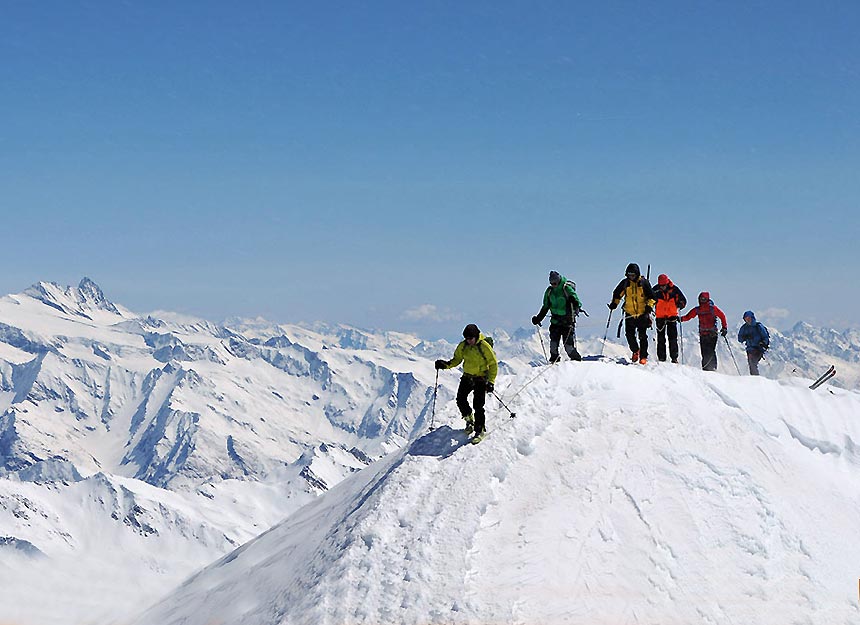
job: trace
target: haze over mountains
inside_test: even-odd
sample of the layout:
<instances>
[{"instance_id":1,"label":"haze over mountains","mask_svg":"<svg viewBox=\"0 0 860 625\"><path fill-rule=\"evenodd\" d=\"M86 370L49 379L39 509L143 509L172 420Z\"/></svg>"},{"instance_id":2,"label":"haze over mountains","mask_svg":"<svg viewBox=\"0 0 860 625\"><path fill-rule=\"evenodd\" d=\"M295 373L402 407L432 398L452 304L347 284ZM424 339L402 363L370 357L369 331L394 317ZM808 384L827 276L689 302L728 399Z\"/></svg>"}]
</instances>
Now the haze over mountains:
<instances>
[{"instance_id":1,"label":"haze over mountains","mask_svg":"<svg viewBox=\"0 0 860 625\"><path fill-rule=\"evenodd\" d=\"M427 437L434 385L433 358L450 356L455 346L391 332L371 332L349 327L278 325L254 320L223 325L171 315L140 316L111 301L86 277L77 288L44 283L0 300L0 516L0 622L110 622L141 610L190 574L264 532L351 475L357 474L335 499L319 500L335 520L344 518L335 501L365 502L363 485L378 483L384 506L395 505L386 493L409 488L378 482L380 466L399 466L428 445L433 462L452 462L472 451L448 449L458 435ZM860 376L860 332L839 332L798 324L790 333L775 333L763 374L784 382L716 377L715 387L694 368L699 354L692 337L685 336L686 368L655 364L640 371L609 362L564 363L513 401L530 407L515 425L526 429L508 442L521 452L540 422L573 418L590 425L594 416L570 398L588 396L590 405L607 420L619 404L620 381L636 375L630 402L645 401L661 384L691 403L712 402L718 414L742 404L755 422L767 419L766 435L777 439L790 464L794 453L832 456L853 481L855 431L846 416L855 397ZM492 329L502 364L499 392L507 398L534 375L543 355L533 328L511 334ZM786 389L807 401L804 377L814 377L831 361L837 364L836 390L820 389L810 405L791 410L778 398ZM458 377L442 373L433 425L459 428L452 399ZM366 623L383 612L321 612L282 604L274 613L311 623L313 615ZM314 572L321 580L343 566L338 549L325 542L326 570ZM478 464L475 489L499 477L498 470ZM287 544L303 534L289 520L279 530ZM426 562L427 581L457 586ZM580 341L583 354L599 354L600 341L593 338ZM759 392L771 397L775 412L760 416ZM841 401L836 422L827 421L827 401ZM600 372L591 379L603 392L582 384L585 368ZM627 353L624 346L610 343L604 353L617 358ZM720 372L736 373L726 351L722 351ZM308 573L293 561L287 574L298 581ZM434 543L442 538L404 513ZM837 513L853 509L857 500L844 496ZM491 425L505 414L491 399ZM306 509L300 514L318 528L325 524ZM559 395L545 385L552 380L568 390ZM336 586L313 589L331 600ZM441 496L429 487L416 496L432 499ZM574 489L566 496L572 506L584 493ZM431 607L445 623L444 601ZM661 420L675 414L634 411ZM406 613L416 622L428 604ZM694 419L686 413L676 427L689 427ZM242 575L257 579L246 559ZM725 399L728 387L744 401ZM361 471L390 452L384 464ZM455 476L440 468L443 484ZM453 494L468 503L469 490ZM579 454L564 446L553 453ZM539 475L554 466L540 463ZM726 460L741 468L739 456ZM734 352L743 369L742 350ZM536 478L522 474L523 485ZM396 540L415 541L407 533Z\"/></svg>"}]
</instances>

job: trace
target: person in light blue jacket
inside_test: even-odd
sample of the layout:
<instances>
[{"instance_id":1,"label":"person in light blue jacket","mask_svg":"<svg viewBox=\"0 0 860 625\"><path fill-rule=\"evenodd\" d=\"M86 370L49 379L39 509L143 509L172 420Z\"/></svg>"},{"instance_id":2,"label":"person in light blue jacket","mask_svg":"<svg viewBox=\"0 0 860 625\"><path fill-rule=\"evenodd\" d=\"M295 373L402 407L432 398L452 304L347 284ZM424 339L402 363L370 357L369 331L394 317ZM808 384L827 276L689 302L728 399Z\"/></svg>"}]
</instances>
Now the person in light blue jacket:
<instances>
[{"instance_id":1,"label":"person in light blue jacket","mask_svg":"<svg viewBox=\"0 0 860 625\"><path fill-rule=\"evenodd\" d=\"M769 347L770 338L767 329L762 323L757 321L753 312L748 310L743 313L744 323L738 331L738 341L745 343L750 373L750 375L759 375L758 365L760 361Z\"/></svg>"}]
</instances>

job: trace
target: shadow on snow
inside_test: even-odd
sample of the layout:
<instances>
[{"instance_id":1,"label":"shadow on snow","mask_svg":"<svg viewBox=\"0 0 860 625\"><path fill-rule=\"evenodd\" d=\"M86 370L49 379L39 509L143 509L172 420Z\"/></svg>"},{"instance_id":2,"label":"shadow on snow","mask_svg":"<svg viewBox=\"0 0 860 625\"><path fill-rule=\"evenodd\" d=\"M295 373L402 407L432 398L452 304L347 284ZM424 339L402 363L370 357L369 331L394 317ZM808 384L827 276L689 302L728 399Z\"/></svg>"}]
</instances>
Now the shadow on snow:
<instances>
[{"instance_id":1,"label":"shadow on snow","mask_svg":"<svg viewBox=\"0 0 860 625\"><path fill-rule=\"evenodd\" d=\"M446 424L431 431L414 441L409 450L407 455L416 456L432 456L442 458L450 456L459 448L468 442L471 439L461 430L455 430Z\"/></svg>"}]
</instances>

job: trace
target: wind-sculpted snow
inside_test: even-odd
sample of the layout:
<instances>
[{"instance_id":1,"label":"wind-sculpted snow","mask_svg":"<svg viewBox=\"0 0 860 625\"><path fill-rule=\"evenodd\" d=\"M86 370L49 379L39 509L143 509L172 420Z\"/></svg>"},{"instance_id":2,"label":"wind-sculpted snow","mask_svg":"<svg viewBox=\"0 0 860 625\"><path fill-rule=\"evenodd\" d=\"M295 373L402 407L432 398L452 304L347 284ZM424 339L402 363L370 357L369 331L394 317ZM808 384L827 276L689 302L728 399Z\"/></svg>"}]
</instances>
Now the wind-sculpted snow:
<instances>
[{"instance_id":1,"label":"wind-sculpted snow","mask_svg":"<svg viewBox=\"0 0 860 625\"><path fill-rule=\"evenodd\" d=\"M469 445L451 403L440 406L440 427L337 486L268 532L195 575L139 619L137 625L240 625L486 623L662 623L854 623L860 616L855 588L860 549L851 539L860 510L860 469L855 450L842 443L860 437L860 393L845 391L814 395L801 380L782 382L709 373L679 366L627 367L605 362L564 363L547 371L516 398L516 420L492 410L488 438L478 446ZM527 369L520 377L500 379L499 387L509 392L532 377Z\"/></svg>"}]
</instances>

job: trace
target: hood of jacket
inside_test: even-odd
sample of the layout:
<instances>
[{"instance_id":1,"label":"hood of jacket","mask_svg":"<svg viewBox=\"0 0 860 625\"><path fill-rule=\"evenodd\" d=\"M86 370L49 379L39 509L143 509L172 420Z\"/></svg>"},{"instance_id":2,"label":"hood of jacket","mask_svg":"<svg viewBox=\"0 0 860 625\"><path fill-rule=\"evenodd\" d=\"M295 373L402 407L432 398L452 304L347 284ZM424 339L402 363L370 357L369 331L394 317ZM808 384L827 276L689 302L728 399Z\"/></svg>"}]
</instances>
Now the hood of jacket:
<instances>
[{"instance_id":1,"label":"hood of jacket","mask_svg":"<svg viewBox=\"0 0 860 625\"><path fill-rule=\"evenodd\" d=\"M639 267L638 264L634 263L629 263L625 271L625 275L628 273L635 273L637 277L641 276L641 272Z\"/></svg>"},{"instance_id":2,"label":"hood of jacket","mask_svg":"<svg viewBox=\"0 0 860 625\"><path fill-rule=\"evenodd\" d=\"M747 317L750 317L752 320L753 325L757 321L753 311L749 310L748 310L743 313L743 318L745 322Z\"/></svg>"}]
</instances>

